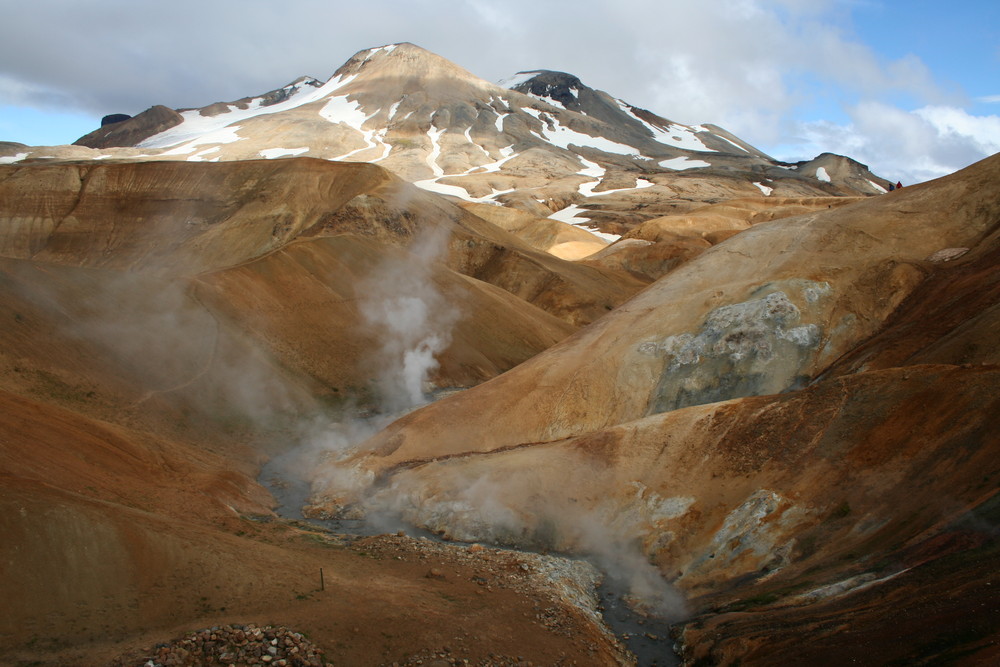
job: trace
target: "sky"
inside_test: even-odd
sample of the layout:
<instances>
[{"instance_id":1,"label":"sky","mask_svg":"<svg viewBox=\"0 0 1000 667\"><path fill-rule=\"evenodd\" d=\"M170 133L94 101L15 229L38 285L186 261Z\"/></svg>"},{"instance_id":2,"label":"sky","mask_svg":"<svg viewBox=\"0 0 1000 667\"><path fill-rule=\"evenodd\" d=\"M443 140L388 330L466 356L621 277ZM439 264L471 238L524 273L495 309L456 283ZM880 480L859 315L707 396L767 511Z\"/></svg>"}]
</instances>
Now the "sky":
<instances>
[{"instance_id":1,"label":"sky","mask_svg":"<svg viewBox=\"0 0 1000 667\"><path fill-rule=\"evenodd\" d=\"M681 124L717 123L778 159L794 161L833 151L868 164L877 175L911 184L944 175L1000 151L1000 2L993 0L606 0L261 0L0 0L0 140L35 145L68 144L97 127L105 113L135 114L158 103L175 108L198 107L267 92L306 74L325 80L355 52L374 46L409 41L449 59L481 78L495 82L522 70L551 69L574 73L586 84Z\"/></svg>"}]
</instances>

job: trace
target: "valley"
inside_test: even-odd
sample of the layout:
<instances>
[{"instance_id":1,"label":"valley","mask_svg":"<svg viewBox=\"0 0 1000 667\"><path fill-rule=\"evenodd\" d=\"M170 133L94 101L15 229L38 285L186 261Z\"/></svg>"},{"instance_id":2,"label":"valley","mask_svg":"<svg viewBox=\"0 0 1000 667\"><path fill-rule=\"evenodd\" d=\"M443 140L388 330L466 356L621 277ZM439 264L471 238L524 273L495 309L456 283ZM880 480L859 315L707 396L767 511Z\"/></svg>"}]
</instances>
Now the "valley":
<instances>
[{"instance_id":1,"label":"valley","mask_svg":"<svg viewBox=\"0 0 1000 667\"><path fill-rule=\"evenodd\" d=\"M101 128L68 147L0 147L0 564L8 611L0 617L0 661L16 665L201 664L165 645L207 627L245 637L256 628L284 628L323 650L319 664L379 665L922 664L988 664L999 658L1000 582L996 573L1000 371L996 340L1000 315L1000 155L936 180L897 190L850 157L823 154L806 163L780 163L717 125L684 126L596 90L569 74L539 69L493 85L410 43L359 51L325 82L307 76L265 94L199 109L153 109ZM645 637L638 659L600 612L619 603L632 607L631 633ZM263 647L247 664L298 664Z\"/></svg>"}]
</instances>

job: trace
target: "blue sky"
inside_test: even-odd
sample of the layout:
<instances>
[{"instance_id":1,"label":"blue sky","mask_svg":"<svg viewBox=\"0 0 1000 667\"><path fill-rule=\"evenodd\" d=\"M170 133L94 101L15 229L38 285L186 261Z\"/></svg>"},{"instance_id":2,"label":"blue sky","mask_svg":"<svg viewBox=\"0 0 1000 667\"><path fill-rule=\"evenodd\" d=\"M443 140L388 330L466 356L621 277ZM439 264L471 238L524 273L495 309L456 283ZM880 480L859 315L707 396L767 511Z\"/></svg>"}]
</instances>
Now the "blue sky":
<instances>
[{"instance_id":1,"label":"blue sky","mask_svg":"<svg viewBox=\"0 0 1000 667\"><path fill-rule=\"evenodd\" d=\"M98 126L104 113L137 113L157 103L179 108L232 100L277 88L305 73L324 79L357 50L407 40L441 55L492 82L518 71L543 68L573 72L587 84L683 124L716 123L780 159L806 159L825 151L846 154L869 165L880 175L910 183L946 174L1000 150L1000 3L975 0L952 2L865 0L649 0L551 0L543 4L532 0L369 0L365 3L330 0L174 0L167 4L129 0L36 0L0 3L0 140L36 145L69 143Z\"/></svg>"},{"instance_id":2,"label":"blue sky","mask_svg":"<svg viewBox=\"0 0 1000 667\"><path fill-rule=\"evenodd\" d=\"M855 22L858 39L869 44L887 61L913 55L921 59L936 79L946 87L954 86L955 92L969 97L971 112L979 114L1000 110L1000 98L991 104L976 100L1000 94L1000 3L980 1L936 2L917 0L912 2L878 3L864 3L855 9Z\"/></svg>"}]
</instances>

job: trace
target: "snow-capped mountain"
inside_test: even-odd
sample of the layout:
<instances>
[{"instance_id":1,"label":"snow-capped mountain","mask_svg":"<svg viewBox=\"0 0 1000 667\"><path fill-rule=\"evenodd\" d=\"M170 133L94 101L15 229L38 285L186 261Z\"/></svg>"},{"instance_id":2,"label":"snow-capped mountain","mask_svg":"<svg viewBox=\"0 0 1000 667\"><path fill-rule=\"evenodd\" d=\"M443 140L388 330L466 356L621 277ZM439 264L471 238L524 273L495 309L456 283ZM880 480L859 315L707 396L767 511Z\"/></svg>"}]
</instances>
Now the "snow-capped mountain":
<instances>
[{"instance_id":1,"label":"snow-capped mountain","mask_svg":"<svg viewBox=\"0 0 1000 667\"><path fill-rule=\"evenodd\" d=\"M485 81L445 59L406 42L365 50L354 55L325 82L306 76L264 95L177 112L158 106L125 121L108 125L80 139L76 144L100 150L103 157L203 161L269 159L298 156L377 163L422 188L470 202L504 205L619 235L644 220L735 197L860 195L881 193L888 184L851 159L829 155L827 168L780 163L722 128L712 125L685 126L589 87L572 74L543 70L524 72L498 84Z\"/></svg>"}]
</instances>

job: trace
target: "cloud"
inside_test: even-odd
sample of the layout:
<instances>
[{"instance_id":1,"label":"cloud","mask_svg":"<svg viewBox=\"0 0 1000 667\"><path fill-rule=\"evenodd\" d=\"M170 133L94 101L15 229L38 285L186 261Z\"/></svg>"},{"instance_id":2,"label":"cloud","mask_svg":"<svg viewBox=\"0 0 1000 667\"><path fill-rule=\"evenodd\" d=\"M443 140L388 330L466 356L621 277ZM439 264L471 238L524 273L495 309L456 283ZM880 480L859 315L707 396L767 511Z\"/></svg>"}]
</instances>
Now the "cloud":
<instances>
[{"instance_id":1,"label":"cloud","mask_svg":"<svg viewBox=\"0 0 1000 667\"><path fill-rule=\"evenodd\" d=\"M4 3L0 16L0 75L63 92L79 104L100 111L136 111L154 104L201 105L222 99L234 99L276 88L305 73L324 78L356 51L392 41L412 41L459 63L491 81L524 68L564 69L581 76L586 83L690 122L721 121L747 107L761 110L754 117L785 111L798 99L789 82L789 68L812 69L839 82L871 90L902 87L928 91L933 87L916 62L900 61L886 72L868 48L848 39L826 22L837 3L782 1L777 7L759 0L728 0L700 4L669 0L624 0L614 5L594 0L543 3L509 0L501 10L486 0L397 2L376 0L363 4L309 0L293 0L280 4L258 0L175 1L165 8L120 0L38 0L32 3Z\"/></svg>"},{"instance_id":2,"label":"cloud","mask_svg":"<svg viewBox=\"0 0 1000 667\"><path fill-rule=\"evenodd\" d=\"M851 11L859 3L846 0L718 0L707 4L677 0L621 0L614 4L596 0L508 0L501 6L486 0L370 0L366 3L302 0L277 3L264 0L176 0L168 5L111 0L35 0L30 3L0 3L0 93L9 103L47 108L86 110L96 115L138 112L150 106L195 107L267 92L305 74L325 79L355 51L387 43L411 41L449 59L492 82L521 70L544 68L572 72L587 84L681 123L717 123L765 150L800 138L803 108L843 123L842 106L896 105L903 98L913 107L962 106L914 55L888 60L853 35ZM933 120L898 109L905 132L890 126L890 133L905 136L907 147L939 142L941 132ZM877 136L856 137L870 149L901 150ZM848 131L881 125L856 110ZM808 131L813 142L843 132L819 125ZM950 162L936 156L920 173L935 173ZM817 152L840 150L824 143ZM919 130L927 133L921 140L908 134Z\"/></svg>"},{"instance_id":3,"label":"cloud","mask_svg":"<svg viewBox=\"0 0 1000 667\"><path fill-rule=\"evenodd\" d=\"M879 175L906 183L920 182L948 174L1000 151L1000 116L974 116L960 108L940 105L925 106L910 112L880 102L864 102L848 110L851 122L843 125L827 122L801 124L800 147L813 155L820 148L847 155L867 164Z\"/></svg>"}]
</instances>

